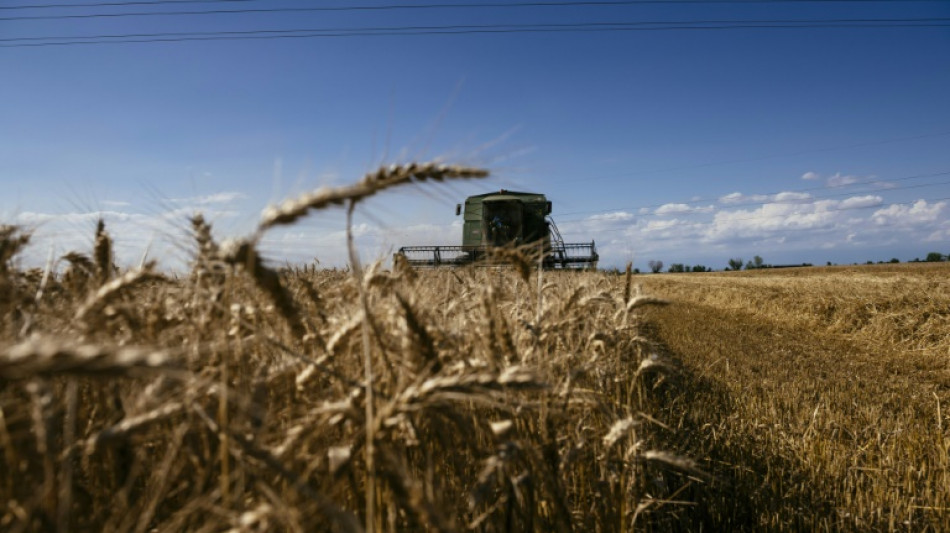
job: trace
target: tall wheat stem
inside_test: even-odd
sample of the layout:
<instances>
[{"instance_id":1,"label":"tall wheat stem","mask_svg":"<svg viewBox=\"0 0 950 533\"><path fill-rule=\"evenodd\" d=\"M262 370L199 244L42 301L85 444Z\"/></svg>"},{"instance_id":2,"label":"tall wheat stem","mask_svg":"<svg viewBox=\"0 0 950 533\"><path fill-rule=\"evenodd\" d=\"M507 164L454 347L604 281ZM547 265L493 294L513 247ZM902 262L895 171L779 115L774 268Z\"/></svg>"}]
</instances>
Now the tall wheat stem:
<instances>
[{"instance_id":1,"label":"tall wheat stem","mask_svg":"<svg viewBox=\"0 0 950 533\"><path fill-rule=\"evenodd\" d=\"M365 400L366 437L365 458L367 473L366 494L366 531L375 531L375 493L376 477L374 455L374 419L373 372L370 348L369 315L369 308L367 295L363 282L363 275L352 232L352 218L357 200L352 198L348 204L346 226L347 245L350 263L359 291L360 301L363 311L363 318L361 326L362 336L362 347L364 363L364 374L366 395Z\"/></svg>"}]
</instances>

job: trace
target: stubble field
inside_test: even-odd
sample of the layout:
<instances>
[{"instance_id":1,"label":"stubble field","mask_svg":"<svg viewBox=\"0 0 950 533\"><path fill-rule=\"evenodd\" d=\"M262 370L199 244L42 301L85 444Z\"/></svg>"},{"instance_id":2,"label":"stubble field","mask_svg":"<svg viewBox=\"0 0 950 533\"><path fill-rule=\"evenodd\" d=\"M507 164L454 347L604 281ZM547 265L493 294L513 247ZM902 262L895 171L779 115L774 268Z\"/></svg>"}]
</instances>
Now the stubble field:
<instances>
[{"instance_id":1,"label":"stubble field","mask_svg":"<svg viewBox=\"0 0 950 533\"><path fill-rule=\"evenodd\" d=\"M950 269L946 263L790 269L647 277L643 284L651 293L671 299L671 306L648 313L646 328L691 377L688 390L669 414L680 417L680 433L688 436L680 451L702 459L701 465L727 483L696 493L695 521L722 529L947 531L950 527L950 418L947 413L950 394Z\"/></svg>"}]
</instances>

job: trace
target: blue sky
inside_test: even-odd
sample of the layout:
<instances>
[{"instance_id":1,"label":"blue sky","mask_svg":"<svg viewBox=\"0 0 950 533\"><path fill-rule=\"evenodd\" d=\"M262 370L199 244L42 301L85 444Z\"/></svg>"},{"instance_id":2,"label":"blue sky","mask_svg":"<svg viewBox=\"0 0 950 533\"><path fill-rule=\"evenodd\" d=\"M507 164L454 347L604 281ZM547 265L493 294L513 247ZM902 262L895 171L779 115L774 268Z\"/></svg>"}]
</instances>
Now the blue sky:
<instances>
[{"instance_id":1,"label":"blue sky","mask_svg":"<svg viewBox=\"0 0 950 533\"><path fill-rule=\"evenodd\" d=\"M355 220L363 258L385 257L400 245L459 243L462 231L453 209L465 196L502 188L543 192L554 202L554 217L568 241L596 240L605 266L621 266L630 259L643 270L650 259L723 268L730 258L760 255L771 263L845 263L923 257L930 251L950 252L950 26L887 28L787 28L405 35L0 47L0 175L5 193L0 199L0 219L36 230L27 262L90 246L96 217L104 216L125 262L137 261L147 248L171 269L188 260L187 215L201 209L213 222L219 239L249 232L265 205L321 186L352 182L379 164L431 159L489 168L494 176L486 181L409 187L368 201ZM950 2L732 2L468 8L45 19L23 17L78 14L396 4L379 0L335 4L297 0L273 0L89 8L0 10L0 38L332 28L677 21L884 19L950 19ZM272 260L344 265L343 212L335 209L268 236L263 245ZM5 40L0 45L59 42ZM27 4L26 0L0 3L0 8Z\"/></svg>"}]
</instances>

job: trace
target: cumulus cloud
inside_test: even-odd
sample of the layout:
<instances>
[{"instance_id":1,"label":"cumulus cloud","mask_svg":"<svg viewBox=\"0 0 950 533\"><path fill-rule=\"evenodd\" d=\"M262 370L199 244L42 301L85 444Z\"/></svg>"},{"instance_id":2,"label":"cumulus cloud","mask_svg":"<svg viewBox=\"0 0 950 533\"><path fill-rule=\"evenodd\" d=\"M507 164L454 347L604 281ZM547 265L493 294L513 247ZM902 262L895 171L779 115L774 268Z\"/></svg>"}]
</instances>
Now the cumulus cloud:
<instances>
[{"instance_id":1,"label":"cumulus cloud","mask_svg":"<svg viewBox=\"0 0 950 533\"><path fill-rule=\"evenodd\" d=\"M574 236L596 239L603 265L622 264L633 254L642 261L651 258L673 261L711 261L703 258L757 253L770 256L792 257L791 261L815 261L815 251L834 250L841 255L872 248L875 255L885 246L900 248L926 242L944 242L950 238L950 201L937 202L922 200L910 204L888 205L887 192L861 193L842 198L818 198L806 192L788 191L766 196L735 192L720 197L715 209L702 208L702 213L688 203L669 203L642 213L612 220L601 217L596 224L592 221L575 223L571 229ZM835 183L845 184L854 177L837 175Z\"/></svg>"},{"instance_id":2,"label":"cumulus cloud","mask_svg":"<svg viewBox=\"0 0 950 533\"><path fill-rule=\"evenodd\" d=\"M804 232L831 228L839 215L835 212L838 202L831 200L815 202L807 202L796 193L789 193L788 201L767 203L753 210L718 211L704 233L707 242L726 242L738 240L780 238L789 231ZM777 199L782 195L775 195Z\"/></svg>"},{"instance_id":3,"label":"cumulus cloud","mask_svg":"<svg viewBox=\"0 0 950 533\"><path fill-rule=\"evenodd\" d=\"M655 214L660 215L665 215L683 213L690 212L694 209L687 204L681 203L669 203L661 206L654 211Z\"/></svg>"},{"instance_id":4,"label":"cumulus cloud","mask_svg":"<svg viewBox=\"0 0 950 533\"><path fill-rule=\"evenodd\" d=\"M237 200L247 198L246 194L235 191L226 191L212 194L198 196L172 199L171 201L178 204L202 205L221 204L231 203Z\"/></svg>"},{"instance_id":5,"label":"cumulus cloud","mask_svg":"<svg viewBox=\"0 0 950 533\"><path fill-rule=\"evenodd\" d=\"M746 195L739 192L735 192L723 196L719 198L719 202L726 205L757 203L768 201L769 197L765 195Z\"/></svg>"},{"instance_id":6,"label":"cumulus cloud","mask_svg":"<svg viewBox=\"0 0 950 533\"><path fill-rule=\"evenodd\" d=\"M25 227L32 235L30 243L21 258L26 265L43 266L51 249L56 257L71 251L88 253L92 247L96 222L101 218L113 240L117 264L124 266L138 263L145 252L158 259L163 268L180 269L186 265L193 251L188 218L199 210L212 222L245 216L253 223L253 217L234 208L234 202L247 196L238 192L221 192L207 195L173 199L164 202L164 209L137 212L130 202L110 200L100 202L109 209L63 212L25 211L12 216L10 222Z\"/></svg>"},{"instance_id":7,"label":"cumulus cloud","mask_svg":"<svg viewBox=\"0 0 950 533\"><path fill-rule=\"evenodd\" d=\"M164 219L160 215L133 213L111 210L105 211L54 213L27 211L15 216L13 222L28 229L32 233L30 245L24 252L22 259L30 266L39 266L45 263L46 256L51 249L56 258L70 251L90 252L94 239L95 225L100 218L105 222L106 228L113 240L117 263L128 265L139 261L144 252L152 246L153 256L161 256L165 267L178 260L177 249L184 240L180 238L167 239L164 244L155 242L162 236L181 236L184 223L176 224Z\"/></svg>"},{"instance_id":8,"label":"cumulus cloud","mask_svg":"<svg viewBox=\"0 0 950 533\"><path fill-rule=\"evenodd\" d=\"M840 202L839 207L841 209L857 209L870 207L879 205L883 203L883 199L881 196L873 195L850 197Z\"/></svg>"},{"instance_id":9,"label":"cumulus cloud","mask_svg":"<svg viewBox=\"0 0 950 533\"><path fill-rule=\"evenodd\" d=\"M796 192L781 192L772 197L776 203L804 203L812 200L812 195L808 193Z\"/></svg>"},{"instance_id":10,"label":"cumulus cloud","mask_svg":"<svg viewBox=\"0 0 950 533\"><path fill-rule=\"evenodd\" d=\"M709 213L714 211L715 207L711 205L707 206L691 206L687 204L666 204L654 210L654 214L664 216L664 215L679 214L696 214Z\"/></svg>"},{"instance_id":11,"label":"cumulus cloud","mask_svg":"<svg viewBox=\"0 0 950 533\"><path fill-rule=\"evenodd\" d=\"M816 180L820 178L820 176L817 172L809 171L804 173L801 177L802 180L807 180L811 181Z\"/></svg>"},{"instance_id":12,"label":"cumulus cloud","mask_svg":"<svg viewBox=\"0 0 950 533\"><path fill-rule=\"evenodd\" d=\"M608 213L595 215L588 217L589 221L599 222L604 221L608 222L621 221L629 221L634 219L634 215L630 213L622 211Z\"/></svg>"},{"instance_id":13,"label":"cumulus cloud","mask_svg":"<svg viewBox=\"0 0 950 533\"><path fill-rule=\"evenodd\" d=\"M932 232L924 238L924 242L938 242L942 243L950 239L950 221L943 222L943 227Z\"/></svg>"},{"instance_id":14,"label":"cumulus cloud","mask_svg":"<svg viewBox=\"0 0 950 533\"><path fill-rule=\"evenodd\" d=\"M875 211L871 217L872 221L879 226L915 226L935 222L944 211L947 206L947 202L943 201L930 204L926 200L920 199L911 205L903 204L894 204Z\"/></svg>"},{"instance_id":15,"label":"cumulus cloud","mask_svg":"<svg viewBox=\"0 0 950 533\"><path fill-rule=\"evenodd\" d=\"M843 175L839 172L834 175L829 177L826 182L829 187L842 187L860 182L861 181L859 177L851 175Z\"/></svg>"},{"instance_id":16,"label":"cumulus cloud","mask_svg":"<svg viewBox=\"0 0 950 533\"><path fill-rule=\"evenodd\" d=\"M648 232L653 231L661 231L676 227L684 224L684 221L677 219L669 219L665 220L658 220L650 221L643 229Z\"/></svg>"}]
</instances>

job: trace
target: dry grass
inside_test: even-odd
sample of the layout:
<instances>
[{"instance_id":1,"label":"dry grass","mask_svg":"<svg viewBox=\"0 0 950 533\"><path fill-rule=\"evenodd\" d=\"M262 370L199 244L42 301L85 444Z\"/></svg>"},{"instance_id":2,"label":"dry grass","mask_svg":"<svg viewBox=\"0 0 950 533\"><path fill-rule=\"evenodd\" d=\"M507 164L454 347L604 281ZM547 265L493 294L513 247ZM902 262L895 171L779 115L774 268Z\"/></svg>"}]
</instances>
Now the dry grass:
<instances>
[{"instance_id":1,"label":"dry grass","mask_svg":"<svg viewBox=\"0 0 950 533\"><path fill-rule=\"evenodd\" d=\"M197 215L191 220L196 238L192 275L162 278L148 265L121 273L112 264L111 241L104 226L97 228L96 250L67 254L67 272L45 276L17 271L13 259L29 238L14 228L4 229L1 314L0 363L0 529L7 531L56 530L135 531L358 531L366 529L385 531L626 531L635 528L676 529L684 509L676 495L707 479L692 461L671 453L677 434L656 418L658 398L668 395L673 369L639 333L638 312L656 300L618 288L617 279L594 273L529 273L491 269L414 271L399 263L389 272L376 265L354 270L274 269L254 250L255 237L216 244L207 223ZM381 170L353 186L292 200L266 213L260 229L294 221L308 211L340 202L354 202L383 188L413 180L476 176L482 171L432 165L412 165Z\"/></svg>"}]
</instances>

